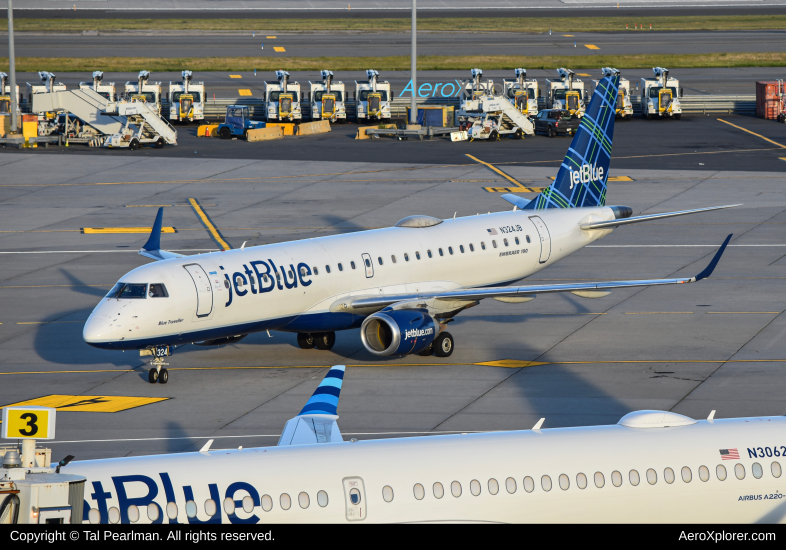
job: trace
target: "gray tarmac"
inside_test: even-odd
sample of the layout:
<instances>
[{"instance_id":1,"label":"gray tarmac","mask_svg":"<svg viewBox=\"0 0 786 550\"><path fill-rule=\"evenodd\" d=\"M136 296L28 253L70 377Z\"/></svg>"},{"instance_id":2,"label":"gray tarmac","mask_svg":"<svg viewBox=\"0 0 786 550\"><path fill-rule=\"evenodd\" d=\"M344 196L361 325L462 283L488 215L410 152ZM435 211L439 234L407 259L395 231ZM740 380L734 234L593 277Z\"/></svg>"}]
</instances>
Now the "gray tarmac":
<instances>
[{"instance_id":1,"label":"gray tarmac","mask_svg":"<svg viewBox=\"0 0 786 550\"><path fill-rule=\"evenodd\" d=\"M613 423L632 409L664 409L702 418L715 408L719 417L785 414L786 309L785 204L783 171L646 169L613 165L611 175L631 178L610 184L607 203L629 205L637 212L658 212L713 205L745 203L734 209L617 229L606 238L531 277L530 282L625 279L693 275L703 269L727 234L735 236L712 278L694 285L617 291L599 300L586 300L573 296L545 296L520 306L487 301L457 317L451 328L457 349L449 359L414 357L379 359L364 351L357 330L338 333L336 347L328 352L298 349L293 334L252 335L236 345L212 349L187 346L171 357L169 384L148 384L145 364L136 354L96 350L81 339L82 324L96 303L124 273L148 261L136 254L146 234L84 234L83 227L149 227L159 204L165 206L165 223L178 231L161 237L166 248L195 254L216 247L186 202L196 197L233 248L389 226L413 212L445 217L508 209L507 203L483 188L510 184L482 165L390 162L392 146L384 154L361 161L289 161L282 159L191 158L9 151L0 156L0 348L0 406L51 396L71 396L82 405L60 410L53 459L73 453L78 459L196 450L211 437L216 448L275 444L285 421L298 412L331 364L348 364L339 410L344 437L364 438L530 428L542 416L547 427ZM546 186L554 168L499 163L526 186ZM96 412L123 407L121 397L149 398L118 412ZM760 147L759 139L744 133L750 147Z\"/></svg>"},{"instance_id":2,"label":"gray tarmac","mask_svg":"<svg viewBox=\"0 0 786 550\"><path fill-rule=\"evenodd\" d=\"M106 57L142 57L161 58L214 57L358 57L410 56L410 33L286 33L260 28L253 37L252 32L231 34L192 32L133 32L88 34L16 33L16 55L22 57L94 57L99 50ZM633 23L647 23L633 19L628 32L606 33L560 33L546 34L456 32L450 33L418 32L418 54L422 56L493 55L559 56L589 55L696 54L751 52L781 52L786 46L786 34L780 31L740 31L662 32L633 30ZM7 43L0 46L0 56L7 56ZM271 32L276 39L266 39ZM274 51L274 46L284 50Z\"/></svg>"}]
</instances>

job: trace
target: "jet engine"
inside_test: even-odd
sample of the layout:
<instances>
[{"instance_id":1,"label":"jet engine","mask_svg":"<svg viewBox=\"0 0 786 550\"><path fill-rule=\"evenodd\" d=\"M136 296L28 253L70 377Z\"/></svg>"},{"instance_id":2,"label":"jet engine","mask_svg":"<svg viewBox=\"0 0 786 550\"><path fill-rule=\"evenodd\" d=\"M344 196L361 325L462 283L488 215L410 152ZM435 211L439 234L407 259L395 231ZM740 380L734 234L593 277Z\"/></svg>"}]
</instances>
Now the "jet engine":
<instances>
[{"instance_id":1,"label":"jet engine","mask_svg":"<svg viewBox=\"0 0 786 550\"><path fill-rule=\"evenodd\" d=\"M427 348L435 339L440 331L440 326L425 310L396 310L386 309L371 315L365 319L361 327L361 339L366 349L377 356L400 356L417 353Z\"/></svg>"}]
</instances>

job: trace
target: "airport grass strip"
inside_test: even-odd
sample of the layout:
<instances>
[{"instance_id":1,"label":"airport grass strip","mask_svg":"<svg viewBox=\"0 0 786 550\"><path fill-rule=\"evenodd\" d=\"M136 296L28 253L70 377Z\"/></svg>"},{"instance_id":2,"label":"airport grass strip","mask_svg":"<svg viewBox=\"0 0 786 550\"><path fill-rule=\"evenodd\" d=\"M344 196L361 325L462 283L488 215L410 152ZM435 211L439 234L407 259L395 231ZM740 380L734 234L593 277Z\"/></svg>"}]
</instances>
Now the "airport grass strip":
<instances>
[{"instance_id":1,"label":"airport grass strip","mask_svg":"<svg viewBox=\"0 0 786 550\"><path fill-rule=\"evenodd\" d=\"M526 18L488 17L440 18L420 15L418 19L418 31L467 32L506 32L529 33L604 32L614 31L627 32L649 32L651 24L654 31L715 30L770 30L786 28L786 15L713 16L709 15L648 17L642 16L549 18L530 17ZM15 27L16 32L149 31L257 31L262 39L276 32L339 32L343 31L366 32L410 32L410 18L304 19L258 19L250 17L242 19L65 19L16 18ZM643 26L645 30L634 30L634 26Z\"/></svg>"},{"instance_id":2,"label":"airport grass strip","mask_svg":"<svg viewBox=\"0 0 786 550\"><path fill-rule=\"evenodd\" d=\"M327 66L334 70L361 71L370 68L386 71L401 71L410 69L410 58L406 56L378 57L314 57L276 57L147 58L127 57L62 58L54 57L17 57L15 69L19 72L51 71L56 73L69 72L90 72L98 68L106 72L124 72L144 70L160 71L179 71L185 68L195 71L274 71L278 69L293 71L318 71ZM786 67L786 52L726 53L678 55L609 55L528 57L524 56L418 56L418 70L466 70L478 66L486 70L520 67L551 70L561 66L569 66L575 69L611 66L621 69L646 69L656 66L664 66L672 68ZM0 58L0 71L7 71L8 58Z\"/></svg>"}]
</instances>

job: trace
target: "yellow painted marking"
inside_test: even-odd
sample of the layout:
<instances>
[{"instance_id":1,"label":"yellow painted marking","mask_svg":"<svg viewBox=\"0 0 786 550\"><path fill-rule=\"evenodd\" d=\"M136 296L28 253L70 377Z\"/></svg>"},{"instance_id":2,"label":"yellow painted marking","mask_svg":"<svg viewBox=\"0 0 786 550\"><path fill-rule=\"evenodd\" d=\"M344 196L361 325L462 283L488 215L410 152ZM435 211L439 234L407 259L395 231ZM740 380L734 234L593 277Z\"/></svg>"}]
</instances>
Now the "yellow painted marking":
<instances>
[{"instance_id":1,"label":"yellow painted marking","mask_svg":"<svg viewBox=\"0 0 786 550\"><path fill-rule=\"evenodd\" d=\"M111 227L109 228L82 228L81 230L83 234L147 234L152 231L152 227ZM162 227L161 233L176 233L175 227Z\"/></svg>"},{"instance_id":2,"label":"yellow painted marking","mask_svg":"<svg viewBox=\"0 0 786 550\"><path fill-rule=\"evenodd\" d=\"M284 47L274 47L274 51L277 52L284 52L286 51Z\"/></svg>"},{"instance_id":3,"label":"yellow painted marking","mask_svg":"<svg viewBox=\"0 0 786 550\"><path fill-rule=\"evenodd\" d=\"M562 36L567 37L574 37L574 35L570 34L565 34Z\"/></svg>"},{"instance_id":4,"label":"yellow painted marking","mask_svg":"<svg viewBox=\"0 0 786 550\"><path fill-rule=\"evenodd\" d=\"M99 412L114 413L170 399L171 398L151 397L105 396L50 395L8 405L4 407L32 406L39 406L55 408L60 411L89 412Z\"/></svg>"},{"instance_id":5,"label":"yellow painted marking","mask_svg":"<svg viewBox=\"0 0 786 550\"><path fill-rule=\"evenodd\" d=\"M625 181L635 181L634 179L628 176L609 176L607 180L607 181L611 182L618 181L616 182ZM554 180L556 179L556 176L550 176L549 179Z\"/></svg>"},{"instance_id":6,"label":"yellow painted marking","mask_svg":"<svg viewBox=\"0 0 786 550\"><path fill-rule=\"evenodd\" d=\"M780 160L786 161L786 157L779 157L779 161Z\"/></svg>"},{"instance_id":7,"label":"yellow painted marking","mask_svg":"<svg viewBox=\"0 0 786 550\"><path fill-rule=\"evenodd\" d=\"M244 96L249 97L247 96L252 96L252 93L250 89L239 89L238 92L240 96Z\"/></svg>"},{"instance_id":8,"label":"yellow painted marking","mask_svg":"<svg viewBox=\"0 0 786 550\"><path fill-rule=\"evenodd\" d=\"M755 136L760 138L779 147L786 149L786 146L772 140L761 135L731 123L722 119L718 118L717 120L724 123L741 130Z\"/></svg>"},{"instance_id":9,"label":"yellow painted marking","mask_svg":"<svg viewBox=\"0 0 786 550\"><path fill-rule=\"evenodd\" d=\"M229 75L230 78L236 79L240 79L243 77L240 75Z\"/></svg>"},{"instance_id":10,"label":"yellow painted marking","mask_svg":"<svg viewBox=\"0 0 786 550\"><path fill-rule=\"evenodd\" d=\"M125 205L125 207L191 207L191 204L161 204L159 205ZM216 206L215 202L214 204L205 204L202 206Z\"/></svg>"},{"instance_id":11,"label":"yellow painted marking","mask_svg":"<svg viewBox=\"0 0 786 550\"><path fill-rule=\"evenodd\" d=\"M523 368L535 366L539 366L549 364L544 362L529 361L517 360L499 360L497 361L491 361L487 362L477 363L475 365L483 366L487 366L507 368Z\"/></svg>"},{"instance_id":12,"label":"yellow painted marking","mask_svg":"<svg viewBox=\"0 0 786 550\"><path fill-rule=\"evenodd\" d=\"M600 50L598 49L600 48L595 45L589 44L585 44L585 47L591 50Z\"/></svg>"},{"instance_id":13,"label":"yellow painted marking","mask_svg":"<svg viewBox=\"0 0 786 550\"><path fill-rule=\"evenodd\" d=\"M274 36L266 36L267 39L275 39L278 37Z\"/></svg>"},{"instance_id":14,"label":"yellow painted marking","mask_svg":"<svg viewBox=\"0 0 786 550\"><path fill-rule=\"evenodd\" d=\"M577 76L588 77L592 76L591 75L587 73L577 73Z\"/></svg>"},{"instance_id":15,"label":"yellow painted marking","mask_svg":"<svg viewBox=\"0 0 786 550\"><path fill-rule=\"evenodd\" d=\"M466 154L467 157L489 168L493 171L509 181L515 185L515 189L519 190L511 192L532 192L530 188L526 188L518 181L509 175L502 171L496 167L473 156L468 154ZM484 188L490 192L496 192L489 190L493 188Z\"/></svg>"},{"instance_id":16,"label":"yellow painted marking","mask_svg":"<svg viewBox=\"0 0 786 550\"><path fill-rule=\"evenodd\" d=\"M17 322L16 325L33 325L54 324L84 323L86 321L49 321L51 322L43 321L33 321L29 322Z\"/></svg>"},{"instance_id":17,"label":"yellow painted marking","mask_svg":"<svg viewBox=\"0 0 786 550\"><path fill-rule=\"evenodd\" d=\"M522 186L520 187L484 187L482 188L488 192L493 193L497 192L500 193L538 193L542 192L546 188L540 187L526 187Z\"/></svg>"},{"instance_id":18,"label":"yellow painted marking","mask_svg":"<svg viewBox=\"0 0 786 550\"><path fill-rule=\"evenodd\" d=\"M223 238L210 219L204 211L196 199L192 198L188 198L189 202L202 223L206 228L213 239L218 245L222 247L222 250L231 250L232 248Z\"/></svg>"}]
</instances>

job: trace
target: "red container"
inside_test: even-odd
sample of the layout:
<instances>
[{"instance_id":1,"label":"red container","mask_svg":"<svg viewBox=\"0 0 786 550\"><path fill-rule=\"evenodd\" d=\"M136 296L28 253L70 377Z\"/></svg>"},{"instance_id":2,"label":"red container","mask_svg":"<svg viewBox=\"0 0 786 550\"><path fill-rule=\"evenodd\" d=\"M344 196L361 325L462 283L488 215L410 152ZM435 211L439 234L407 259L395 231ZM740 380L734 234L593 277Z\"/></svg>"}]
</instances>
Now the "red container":
<instances>
[{"instance_id":1,"label":"red container","mask_svg":"<svg viewBox=\"0 0 786 550\"><path fill-rule=\"evenodd\" d=\"M22 122L38 122L38 115L32 114L23 114L22 117Z\"/></svg>"},{"instance_id":2,"label":"red container","mask_svg":"<svg viewBox=\"0 0 786 550\"><path fill-rule=\"evenodd\" d=\"M756 109L757 117L772 120L776 120L781 111L780 99L778 95L778 81L756 81Z\"/></svg>"}]
</instances>

